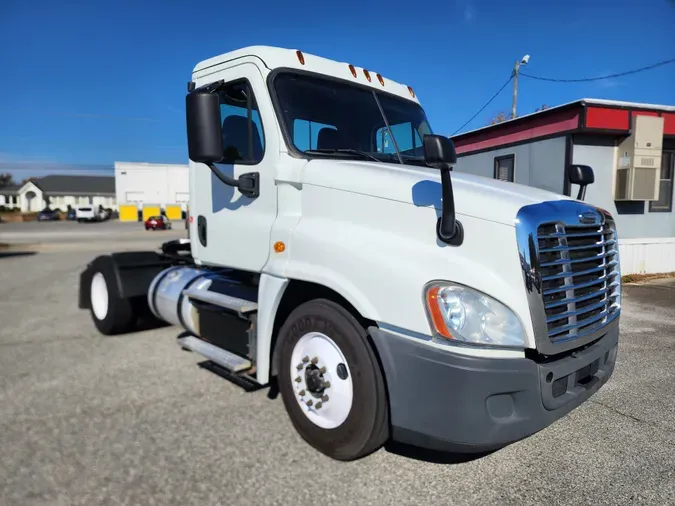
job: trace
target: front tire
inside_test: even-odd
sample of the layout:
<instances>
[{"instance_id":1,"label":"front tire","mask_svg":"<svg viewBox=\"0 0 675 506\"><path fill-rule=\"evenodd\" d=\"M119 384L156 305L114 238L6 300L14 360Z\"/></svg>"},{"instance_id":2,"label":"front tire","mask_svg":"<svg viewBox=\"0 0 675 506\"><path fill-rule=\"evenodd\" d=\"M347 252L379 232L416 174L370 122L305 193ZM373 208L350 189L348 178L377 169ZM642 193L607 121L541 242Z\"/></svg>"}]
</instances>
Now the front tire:
<instances>
[{"instance_id":1,"label":"front tire","mask_svg":"<svg viewBox=\"0 0 675 506\"><path fill-rule=\"evenodd\" d=\"M106 263L94 268L90 281L89 304L91 316L97 329L104 335L115 335L127 332L133 329L136 320L131 301L120 297L116 289L114 271Z\"/></svg>"},{"instance_id":2,"label":"front tire","mask_svg":"<svg viewBox=\"0 0 675 506\"><path fill-rule=\"evenodd\" d=\"M278 341L279 390L292 423L302 438L321 453L338 460L349 461L361 458L379 449L389 438L389 408L383 374L365 330L347 310L335 302L323 299L318 299L303 304L293 311L280 330Z\"/></svg>"}]
</instances>

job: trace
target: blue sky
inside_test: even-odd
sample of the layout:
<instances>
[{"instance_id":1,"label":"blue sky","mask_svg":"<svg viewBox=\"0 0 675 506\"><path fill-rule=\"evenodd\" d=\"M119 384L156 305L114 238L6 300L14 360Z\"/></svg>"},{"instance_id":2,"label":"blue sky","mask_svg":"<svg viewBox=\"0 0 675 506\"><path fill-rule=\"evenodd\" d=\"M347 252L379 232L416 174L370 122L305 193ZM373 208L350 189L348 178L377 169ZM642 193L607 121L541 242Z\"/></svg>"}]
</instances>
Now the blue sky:
<instances>
[{"instance_id":1,"label":"blue sky","mask_svg":"<svg viewBox=\"0 0 675 506\"><path fill-rule=\"evenodd\" d=\"M62 171L71 166L110 167L115 160L187 163L183 105L191 69L197 61L247 45L262 44L293 48L366 67L414 88L436 133L451 134L472 116L508 78L514 62L528 52L532 58L523 71L539 76L561 78L589 77L624 71L675 57L675 0L568 0L564 2L453 0L430 2L306 2L214 2L191 5L187 2L144 0L111 2L26 0L4 4L0 9L0 165L0 172L13 170L17 179L33 175L40 166ZM528 113L545 103L552 106L584 97L675 104L675 63L651 71L612 80L588 83L562 84L520 79L518 114ZM510 111L511 85L464 130L480 127L501 111Z\"/></svg>"}]
</instances>

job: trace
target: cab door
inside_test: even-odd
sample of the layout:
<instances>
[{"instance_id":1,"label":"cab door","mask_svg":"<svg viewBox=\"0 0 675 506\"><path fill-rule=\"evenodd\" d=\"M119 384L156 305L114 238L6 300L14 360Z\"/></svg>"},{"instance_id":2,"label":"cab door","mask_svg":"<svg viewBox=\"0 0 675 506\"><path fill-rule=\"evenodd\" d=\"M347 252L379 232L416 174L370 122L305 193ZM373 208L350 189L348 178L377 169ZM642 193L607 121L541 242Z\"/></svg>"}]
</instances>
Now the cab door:
<instances>
[{"instance_id":1,"label":"cab door","mask_svg":"<svg viewBox=\"0 0 675 506\"><path fill-rule=\"evenodd\" d=\"M264 78L255 63L243 62L195 80L196 86L223 80L223 85L215 92L219 95L224 153L224 161L215 165L226 176L238 178L244 173L259 172L259 196L252 198L244 195L236 188L220 181L206 165L190 162L190 233L193 254L198 263L227 267L254 272L261 272L270 255L270 234L277 212L277 191L274 179L274 169L279 157L278 130L272 104L266 89Z\"/></svg>"}]
</instances>

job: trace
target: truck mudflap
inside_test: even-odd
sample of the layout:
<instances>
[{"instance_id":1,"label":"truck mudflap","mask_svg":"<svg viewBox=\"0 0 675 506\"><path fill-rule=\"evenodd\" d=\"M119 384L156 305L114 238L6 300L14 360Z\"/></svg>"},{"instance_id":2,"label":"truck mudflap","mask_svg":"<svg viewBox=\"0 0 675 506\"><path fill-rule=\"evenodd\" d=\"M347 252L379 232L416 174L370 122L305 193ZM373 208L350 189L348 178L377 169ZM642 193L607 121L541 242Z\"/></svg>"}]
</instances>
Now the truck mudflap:
<instances>
[{"instance_id":1,"label":"truck mudflap","mask_svg":"<svg viewBox=\"0 0 675 506\"><path fill-rule=\"evenodd\" d=\"M146 295L153 278L164 269L172 265L172 261L153 251L133 251L129 252L118 252L99 256L89 263L85 269L80 275L79 285L78 308L83 309L90 309L90 287L93 274L98 271L111 270L114 274L115 288L120 298L127 299Z\"/></svg>"},{"instance_id":2,"label":"truck mudflap","mask_svg":"<svg viewBox=\"0 0 675 506\"><path fill-rule=\"evenodd\" d=\"M614 370L618 347L618 318L607 327L607 332L593 344L568 354L557 360L539 363L527 358L494 358L472 357L430 347L423 342L399 336L374 327L369 330L380 357L387 381L391 416L392 438L396 441L434 450L462 453L479 453L493 451L525 438L543 429L579 406L607 382Z\"/></svg>"}]
</instances>

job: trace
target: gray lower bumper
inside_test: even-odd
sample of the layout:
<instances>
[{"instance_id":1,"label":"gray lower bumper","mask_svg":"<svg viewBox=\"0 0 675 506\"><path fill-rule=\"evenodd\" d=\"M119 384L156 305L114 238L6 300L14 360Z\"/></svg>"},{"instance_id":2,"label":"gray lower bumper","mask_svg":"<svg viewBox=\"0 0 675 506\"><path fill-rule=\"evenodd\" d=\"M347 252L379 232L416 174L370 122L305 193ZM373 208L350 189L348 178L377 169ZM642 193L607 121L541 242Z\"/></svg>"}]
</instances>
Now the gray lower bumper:
<instances>
[{"instance_id":1,"label":"gray lower bumper","mask_svg":"<svg viewBox=\"0 0 675 506\"><path fill-rule=\"evenodd\" d=\"M614 368L618 346L618 317L609 327L607 333L593 344L557 360L541 363L525 358L508 359L476 358L430 347L423 343L374 328L369 329L383 364L388 389L394 440L422 447L446 451L470 453L497 449L536 433L571 411L595 393L610 377Z\"/></svg>"}]
</instances>

